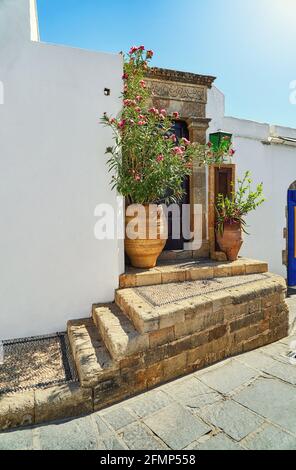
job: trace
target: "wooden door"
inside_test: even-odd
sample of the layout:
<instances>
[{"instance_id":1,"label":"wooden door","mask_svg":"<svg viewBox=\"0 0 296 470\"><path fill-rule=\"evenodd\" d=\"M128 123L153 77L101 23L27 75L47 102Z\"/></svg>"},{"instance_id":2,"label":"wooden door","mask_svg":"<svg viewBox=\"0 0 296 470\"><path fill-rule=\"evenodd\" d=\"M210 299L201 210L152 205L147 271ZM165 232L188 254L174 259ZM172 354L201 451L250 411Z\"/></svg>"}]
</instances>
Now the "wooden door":
<instances>
[{"instance_id":1,"label":"wooden door","mask_svg":"<svg viewBox=\"0 0 296 470\"><path fill-rule=\"evenodd\" d=\"M209 234L210 252L212 259L222 260L220 250L216 240L216 212L215 207L218 194L222 194L225 196L230 196L233 189L233 185L235 181L235 164L214 164L209 166L209 209L208 220Z\"/></svg>"}]
</instances>

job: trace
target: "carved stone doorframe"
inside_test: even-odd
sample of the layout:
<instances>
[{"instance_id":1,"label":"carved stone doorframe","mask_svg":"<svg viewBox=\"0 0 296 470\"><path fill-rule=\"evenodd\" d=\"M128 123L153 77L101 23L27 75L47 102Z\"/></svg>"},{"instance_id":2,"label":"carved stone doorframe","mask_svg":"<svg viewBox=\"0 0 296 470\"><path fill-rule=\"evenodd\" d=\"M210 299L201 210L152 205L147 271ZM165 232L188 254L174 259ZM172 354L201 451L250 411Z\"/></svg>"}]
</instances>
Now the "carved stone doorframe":
<instances>
[{"instance_id":1,"label":"carved stone doorframe","mask_svg":"<svg viewBox=\"0 0 296 470\"><path fill-rule=\"evenodd\" d=\"M159 109L165 108L169 113L179 112L180 120L185 121L188 125L190 140L193 142L206 143L206 135L210 120L206 118L206 109L208 90L213 84L215 77L207 76L164 69L155 68L148 71L146 79L148 85L152 92L153 97L152 101L154 106ZM201 205L202 219L202 242L196 247L193 239L192 246L196 257L209 257L210 249L208 235L207 184L206 168L200 167L195 162L190 180L191 227L191 231L194 232L195 210L195 205Z\"/></svg>"}]
</instances>

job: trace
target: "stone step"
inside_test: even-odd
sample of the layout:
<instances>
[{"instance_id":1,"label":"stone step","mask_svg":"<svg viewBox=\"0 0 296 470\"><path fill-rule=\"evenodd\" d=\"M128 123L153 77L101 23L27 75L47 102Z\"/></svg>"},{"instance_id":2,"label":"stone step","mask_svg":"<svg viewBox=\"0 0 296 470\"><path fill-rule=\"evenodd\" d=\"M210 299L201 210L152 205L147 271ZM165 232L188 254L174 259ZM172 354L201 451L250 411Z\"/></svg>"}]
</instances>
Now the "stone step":
<instances>
[{"instance_id":1,"label":"stone step","mask_svg":"<svg viewBox=\"0 0 296 470\"><path fill-rule=\"evenodd\" d=\"M182 249L184 250L175 250L163 251L159 257L159 261L170 261L187 260L193 259L197 260L201 258L208 259L208 255L206 256L201 256L200 254L200 250L186 250ZM225 256L225 261L226 259L226 254Z\"/></svg>"},{"instance_id":2,"label":"stone step","mask_svg":"<svg viewBox=\"0 0 296 470\"><path fill-rule=\"evenodd\" d=\"M286 284L282 277L269 273L262 274L251 274L218 279L213 279L164 285L158 285L142 287L121 289L116 292L116 303L133 323L138 332L142 334L174 327L176 338L185 335L206 327L204 323L223 324L225 313L236 316L234 305L254 301L255 308L257 299L264 293L277 295L282 298L275 299L275 304L282 302L286 294ZM221 322L216 318L221 315Z\"/></svg>"},{"instance_id":3,"label":"stone step","mask_svg":"<svg viewBox=\"0 0 296 470\"><path fill-rule=\"evenodd\" d=\"M124 358L143 351L149 348L149 337L147 334L141 335L135 328L131 322L114 303L111 304L94 306L92 316L94 323L97 327L102 338L109 352L114 360L117 361Z\"/></svg>"},{"instance_id":4,"label":"stone step","mask_svg":"<svg viewBox=\"0 0 296 470\"><path fill-rule=\"evenodd\" d=\"M100 336L97 328L91 319L84 319L75 321L69 321L67 329L72 352L75 362L81 386L84 387L94 387L99 383L113 378L118 372L119 366L113 361Z\"/></svg>"},{"instance_id":5,"label":"stone step","mask_svg":"<svg viewBox=\"0 0 296 470\"><path fill-rule=\"evenodd\" d=\"M82 388L84 392L91 389L92 404L94 412L131 396L230 357L271 343L287 336L289 324L288 319L288 306L285 300L286 284L284 278L268 273L163 285L123 289L116 292L116 300L130 320L114 304L94 306L92 319L68 322L68 333Z\"/></svg>"},{"instance_id":6,"label":"stone step","mask_svg":"<svg viewBox=\"0 0 296 470\"><path fill-rule=\"evenodd\" d=\"M268 264L260 261L244 258L240 258L236 261L232 262L222 262L203 259L198 260L190 259L186 260L160 261L156 267L152 269L139 269L128 267L126 273L120 276L120 288L126 288L182 282L204 279L209 279L259 273L264 273L268 271Z\"/></svg>"}]
</instances>

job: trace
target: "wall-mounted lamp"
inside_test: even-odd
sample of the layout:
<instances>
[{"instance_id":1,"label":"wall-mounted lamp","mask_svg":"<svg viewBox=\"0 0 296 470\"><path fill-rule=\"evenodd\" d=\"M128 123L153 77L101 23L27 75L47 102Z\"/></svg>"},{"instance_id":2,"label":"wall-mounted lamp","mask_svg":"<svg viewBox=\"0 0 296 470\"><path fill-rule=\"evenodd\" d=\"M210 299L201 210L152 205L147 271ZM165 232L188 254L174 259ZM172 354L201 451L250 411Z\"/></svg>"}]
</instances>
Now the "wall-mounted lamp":
<instances>
[{"instance_id":1,"label":"wall-mounted lamp","mask_svg":"<svg viewBox=\"0 0 296 470\"><path fill-rule=\"evenodd\" d=\"M220 131L218 131L218 132L210 134L209 139L213 146L214 151L215 150L218 150L223 142L229 142L229 147L230 147L232 140L232 134L226 132Z\"/></svg>"},{"instance_id":2,"label":"wall-mounted lamp","mask_svg":"<svg viewBox=\"0 0 296 470\"><path fill-rule=\"evenodd\" d=\"M109 88L105 88L104 91L104 95L106 96L110 96L111 94L111 90Z\"/></svg>"}]
</instances>

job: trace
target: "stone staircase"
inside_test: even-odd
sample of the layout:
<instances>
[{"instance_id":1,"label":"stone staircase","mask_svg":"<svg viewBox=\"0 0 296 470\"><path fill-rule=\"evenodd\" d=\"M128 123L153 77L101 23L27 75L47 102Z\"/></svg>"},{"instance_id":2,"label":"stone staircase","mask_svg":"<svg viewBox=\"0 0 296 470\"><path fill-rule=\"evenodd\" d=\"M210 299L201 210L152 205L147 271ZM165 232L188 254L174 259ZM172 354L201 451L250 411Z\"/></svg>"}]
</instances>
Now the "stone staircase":
<instances>
[{"instance_id":1,"label":"stone staircase","mask_svg":"<svg viewBox=\"0 0 296 470\"><path fill-rule=\"evenodd\" d=\"M233 263L192 260L165 262L151 270L129 269L120 279L120 287L115 296L115 303L93 306L92 318L68 322L68 333L81 387L92 388L94 406L96 410L175 378L239 353L245 352L275 341L287 335L289 326L289 312L286 302L286 285L283 278L269 273L267 263L245 259L240 259Z\"/></svg>"}]
</instances>

